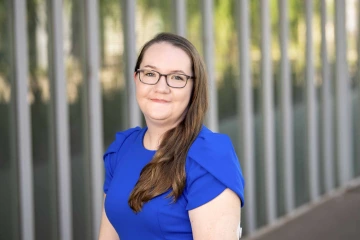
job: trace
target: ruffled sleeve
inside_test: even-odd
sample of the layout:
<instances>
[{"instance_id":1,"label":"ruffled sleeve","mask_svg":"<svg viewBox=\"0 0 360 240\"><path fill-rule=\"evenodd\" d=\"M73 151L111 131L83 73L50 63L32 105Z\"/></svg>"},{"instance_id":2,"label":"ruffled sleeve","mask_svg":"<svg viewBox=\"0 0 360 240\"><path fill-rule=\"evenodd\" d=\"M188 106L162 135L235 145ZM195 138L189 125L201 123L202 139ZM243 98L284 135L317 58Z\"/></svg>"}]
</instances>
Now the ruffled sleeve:
<instances>
[{"instance_id":1,"label":"ruffled sleeve","mask_svg":"<svg viewBox=\"0 0 360 240\"><path fill-rule=\"evenodd\" d=\"M118 162L118 159L117 154L123 145L125 141L133 132L138 131L142 128L139 127L135 127L137 128L133 128L120 132L116 133L115 137L115 141L112 142L105 152L103 156L105 172L105 177L103 189L105 194L107 193L109 187L113 177L114 172Z\"/></svg>"},{"instance_id":2,"label":"ruffled sleeve","mask_svg":"<svg viewBox=\"0 0 360 240\"><path fill-rule=\"evenodd\" d=\"M186 165L187 180L186 185L187 205L186 209L190 210L200 206L212 200L228 187L230 189L238 195L241 201L241 206L244 206L244 180L240 164L230 139L227 135L215 133L206 128L204 126L199 135L190 148Z\"/></svg>"}]
</instances>

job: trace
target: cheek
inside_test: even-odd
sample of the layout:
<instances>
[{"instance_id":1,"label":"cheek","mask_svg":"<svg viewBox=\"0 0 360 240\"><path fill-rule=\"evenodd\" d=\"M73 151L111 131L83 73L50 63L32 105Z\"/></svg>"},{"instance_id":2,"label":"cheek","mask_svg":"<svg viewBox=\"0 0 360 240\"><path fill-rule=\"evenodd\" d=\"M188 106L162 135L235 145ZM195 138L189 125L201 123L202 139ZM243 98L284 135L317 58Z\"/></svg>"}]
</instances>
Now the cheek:
<instances>
[{"instance_id":1,"label":"cheek","mask_svg":"<svg viewBox=\"0 0 360 240\"><path fill-rule=\"evenodd\" d=\"M191 93L190 93L186 95L186 102L185 100L186 104L186 106L187 108L190 104L191 97Z\"/></svg>"},{"instance_id":2,"label":"cheek","mask_svg":"<svg viewBox=\"0 0 360 240\"><path fill-rule=\"evenodd\" d=\"M135 90L136 98L137 96L138 100L142 100L139 98L143 97L147 96L147 95L149 91L148 86L143 84L139 84L138 81L135 86Z\"/></svg>"},{"instance_id":3,"label":"cheek","mask_svg":"<svg viewBox=\"0 0 360 240\"><path fill-rule=\"evenodd\" d=\"M191 97L191 87L190 90L189 89L186 93L182 94L182 95L179 101L181 101L181 104L184 109L188 107L190 103Z\"/></svg>"},{"instance_id":4,"label":"cheek","mask_svg":"<svg viewBox=\"0 0 360 240\"><path fill-rule=\"evenodd\" d=\"M193 91L193 87L194 87L192 82L189 86L189 88L186 95L187 102L187 106L191 105L190 104L191 99L192 97Z\"/></svg>"}]
</instances>

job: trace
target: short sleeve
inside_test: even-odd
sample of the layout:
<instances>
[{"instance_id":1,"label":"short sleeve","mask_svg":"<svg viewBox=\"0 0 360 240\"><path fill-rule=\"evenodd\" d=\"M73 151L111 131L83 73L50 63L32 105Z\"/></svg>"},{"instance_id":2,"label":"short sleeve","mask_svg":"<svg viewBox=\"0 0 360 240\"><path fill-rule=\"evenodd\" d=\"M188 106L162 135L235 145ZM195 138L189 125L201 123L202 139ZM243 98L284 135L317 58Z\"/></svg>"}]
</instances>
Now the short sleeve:
<instances>
[{"instance_id":1,"label":"short sleeve","mask_svg":"<svg viewBox=\"0 0 360 240\"><path fill-rule=\"evenodd\" d=\"M226 186L200 165L195 161L189 159L191 166L187 175L186 190L186 194L188 202L187 203L186 210L191 210L200 206L210 201L216 197L223 192L226 188Z\"/></svg>"},{"instance_id":2,"label":"short sleeve","mask_svg":"<svg viewBox=\"0 0 360 240\"><path fill-rule=\"evenodd\" d=\"M238 195L241 201L241 206L244 206L244 180L240 164L233 146L229 137L224 134L213 133L204 126L199 135L189 150L186 168L187 174L187 182L188 204L187 208L190 209L201 205L211 200L228 188Z\"/></svg>"},{"instance_id":3,"label":"short sleeve","mask_svg":"<svg viewBox=\"0 0 360 240\"><path fill-rule=\"evenodd\" d=\"M128 137L133 133L140 130L142 128L138 127L136 127L120 132L116 133L115 137L115 141L112 142L105 152L103 156L105 173L105 178L103 188L104 194L105 192L106 195L114 175L115 171L117 165L119 160L118 158L119 152L122 148L121 148Z\"/></svg>"},{"instance_id":4,"label":"short sleeve","mask_svg":"<svg viewBox=\"0 0 360 240\"><path fill-rule=\"evenodd\" d=\"M115 156L111 156L115 154L107 154L104 158L105 177L103 188L105 194L107 194L108 189L113 177L113 172L115 168L113 159L115 159Z\"/></svg>"}]
</instances>

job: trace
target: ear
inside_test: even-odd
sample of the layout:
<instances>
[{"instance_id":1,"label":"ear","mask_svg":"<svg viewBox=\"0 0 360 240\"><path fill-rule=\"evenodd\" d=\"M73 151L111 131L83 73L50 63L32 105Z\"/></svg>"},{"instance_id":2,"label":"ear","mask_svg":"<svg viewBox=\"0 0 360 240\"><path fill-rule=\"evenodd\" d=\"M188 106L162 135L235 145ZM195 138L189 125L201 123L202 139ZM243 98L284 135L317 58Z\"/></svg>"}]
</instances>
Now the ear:
<instances>
[{"instance_id":1,"label":"ear","mask_svg":"<svg viewBox=\"0 0 360 240\"><path fill-rule=\"evenodd\" d=\"M137 77L137 73L135 71L133 77L134 83L136 83Z\"/></svg>"}]
</instances>

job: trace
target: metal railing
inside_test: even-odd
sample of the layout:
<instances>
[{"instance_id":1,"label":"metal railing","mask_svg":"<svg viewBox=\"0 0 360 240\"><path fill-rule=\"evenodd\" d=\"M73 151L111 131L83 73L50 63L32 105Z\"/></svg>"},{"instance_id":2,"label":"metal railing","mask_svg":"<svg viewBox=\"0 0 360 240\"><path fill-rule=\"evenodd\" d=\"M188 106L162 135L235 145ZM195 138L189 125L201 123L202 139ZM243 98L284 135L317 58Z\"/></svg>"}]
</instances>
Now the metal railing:
<instances>
[{"instance_id":1,"label":"metal railing","mask_svg":"<svg viewBox=\"0 0 360 240\"><path fill-rule=\"evenodd\" d=\"M319 138L323 144L323 173L326 193L335 189L335 170L341 186L345 185L354 177L352 171L353 147L352 114L349 106L351 93L347 61L346 28L345 18L347 1L335 0L336 73L333 87L332 85L327 44L327 19L326 0L321 0L321 61L322 81L320 97L321 112L319 112L317 89L314 73L313 24L313 1L305 0L306 36L306 155L309 178L308 184L310 201L318 201L321 196L320 189ZM290 213L296 208L295 199L294 160L294 135L291 68L288 51L289 41L288 0L278 0L279 10L279 42L281 54L279 92L281 132L279 142L281 151L276 153L274 94L273 73L271 51L270 0L260 0L261 43L261 139L262 157L265 164L266 218L269 225L273 224L278 217L278 207L276 175L281 174L284 180L284 197L286 213ZM63 21L62 17L63 1L49 0L48 5L50 26L49 45L50 53L51 103L52 135L54 160L52 167L56 177L54 194L57 210L53 214L57 220L59 239L72 240L73 230L71 195L71 177L69 129L63 47ZM28 85L28 57L26 22L26 0L13 0L11 14L13 23L14 41L14 92L12 112L15 117L16 147L16 154L18 173L21 239L28 240L35 239L34 195L32 158L31 121L29 106L26 96ZM87 189L87 195L91 197L89 237L96 239L101 216L103 171L102 164L102 154L103 148L101 87L99 79L100 64L99 47L99 8L97 0L83 0L85 25L85 48L86 62L83 70L85 82L84 125L86 144L85 155L89 163L87 171L91 189ZM237 122L239 139L237 149L242 149L239 153L246 180L246 202L243 216L246 233L250 235L257 230L256 178L255 159L255 121L252 84L253 80L250 41L251 32L249 10L249 0L235 1L236 11L236 32L238 40L240 74L236 82L238 91L237 100ZM126 84L127 94L125 122L127 126L141 125L141 115L134 96L133 75L133 68L136 58L136 36L135 31L136 1L124 0L122 9ZM208 68L210 96L210 108L207 120L208 126L215 131L219 129L217 84L215 79L214 34L213 17L214 5L213 0L201 0L203 55ZM186 0L173 0L173 19L174 32L186 37ZM284 162L282 172L276 172L276 159L280 155ZM358 14L360 7L360 1L358 1ZM336 155L332 156L334 147ZM332 96L334 90L334 101Z\"/></svg>"}]
</instances>

